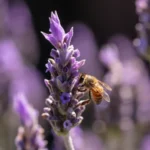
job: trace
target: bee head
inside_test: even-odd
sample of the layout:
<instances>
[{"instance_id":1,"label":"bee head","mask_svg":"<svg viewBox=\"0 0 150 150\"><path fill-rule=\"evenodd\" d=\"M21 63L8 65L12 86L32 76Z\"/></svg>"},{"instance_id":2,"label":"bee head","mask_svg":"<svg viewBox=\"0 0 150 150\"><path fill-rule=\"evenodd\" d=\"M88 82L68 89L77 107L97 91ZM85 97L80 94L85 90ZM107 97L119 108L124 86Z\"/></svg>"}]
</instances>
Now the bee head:
<instances>
[{"instance_id":1,"label":"bee head","mask_svg":"<svg viewBox=\"0 0 150 150\"><path fill-rule=\"evenodd\" d=\"M80 85L84 84L85 76L85 74L81 73L79 77L79 84L82 84Z\"/></svg>"}]
</instances>

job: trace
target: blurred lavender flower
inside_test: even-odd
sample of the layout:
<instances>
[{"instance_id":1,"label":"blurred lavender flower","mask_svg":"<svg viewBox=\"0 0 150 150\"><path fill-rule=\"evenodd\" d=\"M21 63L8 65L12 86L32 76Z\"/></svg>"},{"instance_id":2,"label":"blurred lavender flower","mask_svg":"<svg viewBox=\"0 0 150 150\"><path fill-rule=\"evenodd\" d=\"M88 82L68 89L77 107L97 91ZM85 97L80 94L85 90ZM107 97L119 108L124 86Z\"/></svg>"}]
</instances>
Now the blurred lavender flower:
<instances>
[{"instance_id":1,"label":"blurred lavender flower","mask_svg":"<svg viewBox=\"0 0 150 150\"><path fill-rule=\"evenodd\" d=\"M150 84L149 77L148 73L144 64L136 55L133 47L130 41L126 38L122 36L114 36L110 41L110 43L101 50L100 55L101 60L109 69L109 71L105 76L106 81L111 84L111 86L117 89L114 94L116 95L118 91L118 97L120 97L120 99L116 98L112 101L112 105L114 105L113 108L117 103L116 110L118 109L117 115L118 114L120 114L120 125L121 129L126 130L132 129L134 121L135 119L140 125L149 123L150 116L149 118L148 114L150 113L149 109L150 103L150 97L148 93L150 90ZM112 109L112 110L114 114L114 110ZM136 102L136 107L135 105Z\"/></svg>"},{"instance_id":2,"label":"blurred lavender flower","mask_svg":"<svg viewBox=\"0 0 150 150\"><path fill-rule=\"evenodd\" d=\"M94 76L98 78L99 80L102 75L103 71L101 65L101 64L98 59L98 47L95 41L97 41L96 40L92 31L89 27L84 24L77 22L74 23L69 26L74 26L74 32L75 32L72 40L72 44L76 47L78 47L80 50L81 55L81 59L85 59L90 61L86 61L86 63L81 69L81 71Z\"/></svg>"},{"instance_id":3,"label":"blurred lavender flower","mask_svg":"<svg viewBox=\"0 0 150 150\"><path fill-rule=\"evenodd\" d=\"M150 150L150 135L149 134L147 135L143 138L141 143L140 150Z\"/></svg>"},{"instance_id":4,"label":"blurred lavender flower","mask_svg":"<svg viewBox=\"0 0 150 150\"><path fill-rule=\"evenodd\" d=\"M107 83L108 82L111 86L114 86L120 84L120 83L122 79L122 65L119 59L119 51L116 45L114 44L108 44L104 46L101 49L100 53L99 58L102 62L102 63L108 67L110 71L105 75L105 79Z\"/></svg>"},{"instance_id":5,"label":"blurred lavender flower","mask_svg":"<svg viewBox=\"0 0 150 150\"><path fill-rule=\"evenodd\" d=\"M110 83L112 87L116 88L115 94L115 96L117 92L119 98L115 98L110 106L111 107L115 107L117 111L116 110L116 114L112 109L116 117L117 115L116 120L120 122L120 128L123 130L127 130L132 129L133 125L133 121L131 117L133 116L133 102L134 98L133 91L134 87L140 78L140 72L138 71L139 67L137 70L136 63L138 62L133 51L134 51L131 43L126 37L122 36L115 36L111 39L109 44L103 47L100 53L100 60L109 68L109 72L106 74L105 79L106 79L108 83ZM113 118L115 117L111 117L109 118Z\"/></svg>"},{"instance_id":6,"label":"blurred lavender flower","mask_svg":"<svg viewBox=\"0 0 150 150\"><path fill-rule=\"evenodd\" d=\"M17 149L18 150L47 150L45 147L47 142L45 141L44 140L43 134L44 130L43 129L38 123L38 112L29 104L24 96L25 95L19 94L14 98L14 108L18 115L19 115L21 122L22 126L20 126L18 130L18 134L15 141Z\"/></svg>"},{"instance_id":7,"label":"blurred lavender flower","mask_svg":"<svg viewBox=\"0 0 150 150\"><path fill-rule=\"evenodd\" d=\"M37 50L38 50L38 46L34 32L31 19L32 19L29 11L27 7L23 1L14 1L9 2L8 0L0 0L0 54L1 52L0 59L0 69L1 67L0 74L0 117L3 115L7 115L7 120L0 118L1 129L5 129L0 133L4 136L0 140L0 144L2 149L13 149L14 145L13 139L15 135L13 130L16 125L15 120L10 112L11 110L9 106L11 103L7 101L13 97L20 89L34 104L38 105L38 108L43 108L41 104L44 97L45 92L45 88L40 80L40 76L36 69L32 67L28 68L25 64L31 65L31 63L37 63L38 58L39 54ZM31 78L33 79L31 83ZM40 99L40 106L39 104Z\"/></svg>"},{"instance_id":8,"label":"blurred lavender flower","mask_svg":"<svg viewBox=\"0 0 150 150\"><path fill-rule=\"evenodd\" d=\"M51 15L50 22L50 27L49 32L50 30L51 34L42 33L46 39L52 43L52 45L57 49L52 49L50 54L53 59L51 58L49 59L47 65L46 63L47 71L49 71L51 75L51 80L45 80L45 83L48 88L50 92L50 96L46 99L46 103L47 107L45 108L44 109L43 117L45 117L50 123L52 127L56 134L60 135L64 135L68 133L68 132L71 128L80 124L83 119L82 115L81 117L83 110L84 112L85 106L89 100L78 101L81 98L82 94L78 92L77 88L78 86L79 69L84 65L85 61L85 60L78 61L76 60L80 55L80 53L78 49L74 49L73 45L70 45L71 40L73 35L73 28L67 33L66 34L60 23L60 21L56 12L54 14L52 11Z\"/></svg>"},{"instance_id":9,"label":"blurred lavender flower","mask_svg":"<svg viewBox=\"0 0 150 150\"><path fill-rule=\"evenodd\" d=\"M85 149L85 145L86 146L86 150L104 150L104 145L102 141L101 142L101 138L96 135L92 132L87 130L85 131L84 131L79 127L74 127L76 128L72 129L70 133L72 137L74 140L73 142L76 150L81 150Z\"/></svg>"},{"instance_id":10,"label":"blurred lavender flower","mask_svg":"<svg viewBox=\"0 0 150 150\"><path fill-rule=\"evenodd\" d=\"M136 28L138 36L134 41L133 44L134 42L134 44L137 48L140 54L142 54L146 59L150 60L150 47L149 49L150 44L150 40L149 36L150 32L150 1L148 0L136 0L136 3L135 1L137 15L139 16L139 22L136 26Z\"/></svg>"},{"instance_id":11,"label":"blurred lavender flower","mask_svg":"<svg viewBox=\"0 0 150 150\"><path fill-rule=\"evenodd\" d=\"M0 87L0 117L3 113L3 111L7 111L6 106L8 106L8 97L9 87L10 83L14 77L18 72L21 67L22 67L21 63L21 59L16 47L12 40L8 39L4 39L0 41L0 53L3 55L0 55ZM14 64L16 65L11 65L11 63L10 62L16 63Z\"/></svg>"},{"instance_id":12,"label":"blurred lavender flower","mask_svg":"<svg viewBox=\"0 0 150 150\"><path fill-rule=\"evenodd\" d=\"M20 68L15 76L13 76L13 79L10 84L9 89L9 96L12 97L21 90L26 96L27 99L30 99L30 103L36 107L39 111L42 111L44 104L42 100L45 98L46 98L46 90L43 84L41 83L43 83L42 79L43 79L41 75L34 66L26 66L23 64L22 63L22 68Z\"/></svg>"},{"instance_id":13,"label":"blurred lavender flower","mask_svg":"<svg viewBox=\"0 0 150 150\"><path fill-rule=\"evenodd\" d=\"M39 56L39 48L37 40L32 23L32 20L30 12L27 6L24 1L16 1L18 2L13 1L8 10L8 21L7 25L10 33L11 33L11 37L14 41L18 49L26 63L30 63L35 64L38 62Z\"/></svg>"}]
</instances>

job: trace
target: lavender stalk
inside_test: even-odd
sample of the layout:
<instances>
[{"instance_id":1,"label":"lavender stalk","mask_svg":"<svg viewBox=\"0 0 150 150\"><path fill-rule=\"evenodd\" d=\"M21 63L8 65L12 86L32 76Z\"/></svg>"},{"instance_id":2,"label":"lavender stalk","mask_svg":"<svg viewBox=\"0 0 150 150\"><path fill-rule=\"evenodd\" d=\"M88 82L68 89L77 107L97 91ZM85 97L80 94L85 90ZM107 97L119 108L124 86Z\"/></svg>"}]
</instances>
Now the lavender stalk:
<instances>
[{"instance_id":1,"label":"lavender stalk","mask_svg":"<svg viewBox=\"0 0 150 150\"><path fill-rule=\"evenodd\" d=\"M69 135L71 134L68 134L64 136L63 137L66 149L69 150L75 150L74 147L71 136Z\"/></svg>"},{"instance_id":2,"label":"lavender stalk","mask_svg":"<svg viewBox=\"0 0 150 150\"><path fill-rule=\"evenodd\" d=\"M136 6L136 12L139 17L139 22L136 26L137 33L138 37L134 40L134 44L139 52L143 57L149 61L150 61L150 51L149 53L150 47L150 40L149 36L150 32L150 0L136 0L135 4Z\"/></svg>"},{"instance_id":3,"label":"lavender stalk","mask_svg":"<svg viewBox=\"0 0 150 150\"><path fill-rule=\"evenodd\" d=\"M89 100L80 100L80 98L84 95L81 93L79 93L77 89L79 84L78 80L79 76L79 69L84 65L85 61L86 60L77 61L77 59L80 55L80 53L78 49L74 49L73 45L70 45L71 40L73 35L73 28L67 33L66 34L64 30L60 23L60 21L58 17L57 12L53 13L52 11L50 19L50 27L49 31L51 32L50 34L42 33L47 40L56 48L52 49L50 54L51 58L48 59L48 63L46 64L47 72L49 72L51 76L50 80L45 79L45 83L49 90L50 94L48 98L46 99L46 103L47 107L44 108L44 113L41 115L46 119L47 119L56 134L60 136L61 135L63 136L66 146L67 149L73 150L72 142L71 138L69 134L70 129L78 125L82 122L83 118L81 115L85 109L85 105L88 104Z\"/></svg>"},{"instance_id":4,"label":"lavender stalk","mask_svg":"<svg viewBox=\"0 0 150 150\"><path fill-rule=\"evenodd\" d=\"M18 114L20 118L21 122L22 125L20 126L18 130L18 134L15 140L15 145L16 143L17 150L47 150L46 147L47 142L45 141L44 140L43 132L44 132L43 128L38 124L38 112L29 104L24 96L25 95L19 94L14 99L14 108L15 110Z\"/></svg>"}]
</instances>

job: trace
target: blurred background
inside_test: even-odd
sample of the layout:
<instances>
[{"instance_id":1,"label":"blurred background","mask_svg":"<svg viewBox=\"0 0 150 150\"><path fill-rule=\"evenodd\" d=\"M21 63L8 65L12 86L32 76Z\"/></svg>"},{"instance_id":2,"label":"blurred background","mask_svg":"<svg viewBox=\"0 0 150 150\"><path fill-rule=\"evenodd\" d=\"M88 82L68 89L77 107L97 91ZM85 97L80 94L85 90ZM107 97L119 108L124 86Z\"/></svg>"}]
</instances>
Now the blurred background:
<instances>
[{"instance_id":1,"label":"blurred background","mask_svg":"<svg viewBox=\"0 0 150 150\"><path fill-rule=\"evenodd\" d=\"M14 140L17 134L17 129L20 124L18 117L14 112L12 105L13 103L13 98L17 92L23 92L26 96L31 104L41 113L46 99L49 93L43 82L45 78L49 78L49 74L45 72L45 64L50 56L51 44L41 35L40 30L48 33L50 12L56 10L60 18L62 26L68 31L73 25L74 29L74 35L72 44L81 51L81 57L87 60L85 65L80 71L96 76L99 79L105 82L111 86L113 90L110 94L111 103L103 102L97 106L91 103L84 113L84 120L80 127L73 129L71 132L76 150L81 150L85 149L92 150L150 150L150 93L150 54L149 50L150 40L150 0L92 0L43 0L0 0L0 150L10 150L15 149ZM49 142L48 146L49 150L64 150L64 146L62 141L52 133L50 127L46 121L39 117L40 123L45 130L45 137Z\"/></svg>"}]
</instances>

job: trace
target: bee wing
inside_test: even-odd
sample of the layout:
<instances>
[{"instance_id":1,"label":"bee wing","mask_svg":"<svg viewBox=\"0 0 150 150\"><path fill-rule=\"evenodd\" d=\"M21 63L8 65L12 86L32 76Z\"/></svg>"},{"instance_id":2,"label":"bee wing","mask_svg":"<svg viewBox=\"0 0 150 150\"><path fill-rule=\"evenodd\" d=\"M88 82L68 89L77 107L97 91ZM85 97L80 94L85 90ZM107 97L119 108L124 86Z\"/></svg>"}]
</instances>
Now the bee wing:
<instances>
[{"instance_id":1,"label":"bee wing","mask_svg":"<svg viewBox=\"0 0 150 150\"><path fill-rule=\"evenodd\" d=\"M110 86L103 82L99 80L98 80L100 85L107 89L107 90L112 91L112 88Z\"/></svg>"},{"instance_id":2,"label":"bee wing","mask_svg":"<svg viewBox=\"0 0 150 150\"><path fill-rule=\"evenodd\" d=\"M110 98L108 94L106 94L108 93L104 91L103 95L103 99L107 101L108 102L110 102Z\"/></svg>"}]
</instances>

